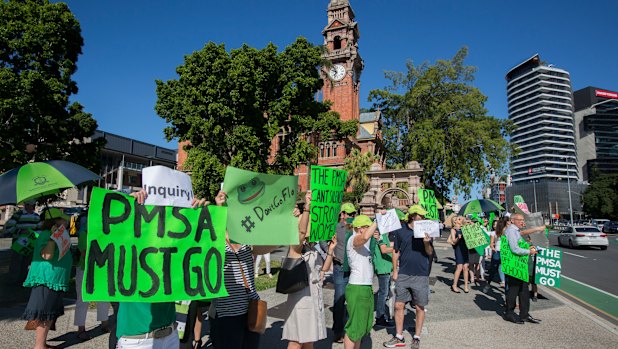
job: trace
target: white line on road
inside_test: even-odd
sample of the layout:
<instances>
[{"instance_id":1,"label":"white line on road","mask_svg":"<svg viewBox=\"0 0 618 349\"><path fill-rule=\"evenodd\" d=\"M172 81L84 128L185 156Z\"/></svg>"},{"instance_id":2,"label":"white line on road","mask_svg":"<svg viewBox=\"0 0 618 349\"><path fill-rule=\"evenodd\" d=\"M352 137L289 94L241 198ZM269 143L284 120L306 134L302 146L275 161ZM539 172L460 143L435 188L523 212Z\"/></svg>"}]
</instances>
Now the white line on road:
<instances>
[{"instance_id":1,"label":"white line on road","mask_svg":"<svg viewBox=\"0 0 618 349\"><path fill-rule=\"evenodd\" d=\"M563 253L571 255L582 258L587 259L587 257L580 255L564 251L563 252Z\"/></svg>"},{"instance_id":2,"label":"white line on road","mask_svg":"<svg viewBox=\"0 0 618 349\"><path fill-rule=\"evenodd\" d=\"M579 281L572 278L568 277L564 275L561 275L561 277L580 284L597 291L612 297L618 299L618 296L615 295L608 292L595 287Z\"/></svg>"}]
</instances>

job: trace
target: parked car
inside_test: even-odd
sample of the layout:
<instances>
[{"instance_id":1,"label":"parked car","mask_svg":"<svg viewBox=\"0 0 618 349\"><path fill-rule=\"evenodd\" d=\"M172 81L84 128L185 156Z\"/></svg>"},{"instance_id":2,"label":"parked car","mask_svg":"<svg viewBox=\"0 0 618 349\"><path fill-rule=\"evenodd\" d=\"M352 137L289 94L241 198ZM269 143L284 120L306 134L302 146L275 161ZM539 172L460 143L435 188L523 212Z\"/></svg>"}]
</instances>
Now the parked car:
<instances>
[{"instance_id":1,"label":"parked car","mask_svg":"<svg viewBox=\"0 0 618 349\"><path fill-rule=\"evenodd\" d=\"M602 232L607 233L618 233L618 221L610 221L608 222L607 222L603 225Z\"/></svg>"},{"instance_id":2,"label":"parked car","mask_svg":"<svg viewBox=\"0 0 618 349\"><path fill-rule=\"evenodd\" d=\"M598 227L600 230L604 225L606 223L610 221L607 219L592 219L591 221L591 225Z\"/></svg>"},{"instance_id":3,"label":"parked car","mask_svg":"<svg viewBox=\"0 0 618 349\"><path fill-rule=\"evenodd\" d=\"M603 250L606 250L609 244L606 234L602 233L597 227L591 226L576 226L574 227L568 227L561 231L558 237L558 244L561 246L569 246L570 248L574 248L582 246L594 246L599 247Z\"/></svg>"}]
</instances>

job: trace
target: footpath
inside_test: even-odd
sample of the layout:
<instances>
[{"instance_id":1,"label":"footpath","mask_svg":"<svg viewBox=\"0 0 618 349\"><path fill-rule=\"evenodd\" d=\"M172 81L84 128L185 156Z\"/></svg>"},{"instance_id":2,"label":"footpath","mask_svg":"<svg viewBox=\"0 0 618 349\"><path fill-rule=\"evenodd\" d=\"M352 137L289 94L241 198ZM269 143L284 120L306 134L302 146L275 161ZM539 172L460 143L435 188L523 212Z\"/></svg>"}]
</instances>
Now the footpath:
<instances>
[{"instance_id":1,"label":"footpath","mask_svg":"<svg viewBox=\"0 0 618 349\"><path fill-rule=\"evenodd\" d=\"M431 294L421 344L422 348L579 348L613 348L618 346L618 328L598 316L567 300L551 289L540 287L543 298L531 303L531 315L544 321L540 324L517 325L502 320L504 291L496 285L487 295L481 292L481 287L472 286L470 293L454 294L450 289L454 266L452 249L445 242L437 242L435 246L438 254L439 262L433 265L431 280L433 293ZM34 332L22 330L26 322L19 319L24 309L28 293L24 289L10 291L5 288L6 269L0 255L0 319L0 348L30 348L34 342ZM48 343L63 348L107 348L108 336L97 328L96 313L90 310L87 319L87 326L95 337L87 342L79 342L75 335L73 303L69 298L64 315L57 320L57 331L50 332ZM287 343L281 340L282 327L284 323L283 310L287 296L276 293L273 288L259 293L268 303L268 326L261 343L261 349L286 348ZM329 337L315 345L316 349L343 348L342 344L332 343L332 314L329 309L332 305L333 297L332 284L324 287L324 303ZM361 344L361 348L383 348L382 343L390 338L395 329L376 328ZM414 327L414 312L410 309L405 318L405 333L406 345L410 343Z\"/></svg>"}]
</instances>

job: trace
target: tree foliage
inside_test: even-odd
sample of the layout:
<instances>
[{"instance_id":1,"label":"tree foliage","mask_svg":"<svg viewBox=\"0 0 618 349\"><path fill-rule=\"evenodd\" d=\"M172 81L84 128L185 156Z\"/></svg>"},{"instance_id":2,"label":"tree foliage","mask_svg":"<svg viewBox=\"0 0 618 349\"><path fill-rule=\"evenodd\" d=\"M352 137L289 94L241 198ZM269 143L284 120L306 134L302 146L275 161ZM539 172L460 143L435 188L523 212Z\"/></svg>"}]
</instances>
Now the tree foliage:
<instances>
[{"instance_id":1,"label":"tree foliage","mask_svg":"<svg viewBox=\"0 0 618 349\"><path fill-rule=\"evenodd\" d=\"M618 220L618 174L610 174L606 175L599 175L592 179L590 185L583 194L582 201L585 212L597 218L608 218L614 220Z\"/></svg>"},{"instance_id":2,"label":"tree foliage","mask_svg":"<svg viewBox=\"0 0 618 349\"><path fill-rule=\"evenodd\" d=\"M196 193L211 199L215 195L223 178L226 166L230 165L239 168L267 173L292 174L295 168L317 154L315 139L349 136L356 133L357 126L355 122L341 122L337 113L329 111L329 105L316 100L315 95L324 86L319 74L319 68L322 63L321 48L313 45L303 38L299 38L280 53L272 43L260 50L245 45L228 53L223 44L208 43L200 50L186 56L183 64L176 69L178 79L157 82L157 95L156 112L170 124L164 131L168 140L189 141L186 169L191 171ZM276 138L277 148L271 150L271 141ZM312 143L306 138L308 134L312 135Z\"/></svg>"},{"instance_id":3,"label":"tree foliage","mask_svg":"<svg viewBox=\"0 0 618 349\"><path fill-rule=\"evenodd\" d=\"M425 187L434 189L437 195L444 197L448 195L451 187L457 192L469 194L474 183L483 183L492 170L499 173L506 171L507 160L512 152L516 151L505 138L511 134L513 127L510 121L488 116L484 104L488 98L472 85L476 68L463 64L468 51L464 46L449 60L438 60L433 66L426 62L416 67L410 60L406 72L388 72L384 75L390 80L390 87L371 91L369 97L382 112L384 123L383 133L386 150L387 166L392 167L400 167L410 161L417 160L424 167L423 180Z\"/></svg>"},{"instance_id":4,"label":"tree foliage","mask_svg":"<svg viewBox=\"0 0 618 349\"><path fill-rule=\"evenodd\" d=\"M78 102L69 103L70 96L77 92L77 86L71 77L77 68L76 64L83 42L79 23L64 3L50 3L46 0L24 0L18 1L0 1L0 173L32 160L64 159L79 163L95 171L99 165L102 140L84 143L84 139L93 135L98 125L90 114L86 113ZM36 145L36 153L28 153L25 148L29 144Z\"/></svg>"},{"instance_id":5,"label":"tree foliage","mask_svg":"<svg viewBox=\"0 0 618 349\"><path fill-rule=\"evenodd\" d=\"M353 149L351 153L346 157L345 162L344 169L348 172L347 183L351 190L350 200L357 206L361 202L364 195L370 188L370 180L366 173L370 169L372 164L376 161L376 156L370 152L366 152L362 153L359 149Z\"/></svg>"}]
</instances>

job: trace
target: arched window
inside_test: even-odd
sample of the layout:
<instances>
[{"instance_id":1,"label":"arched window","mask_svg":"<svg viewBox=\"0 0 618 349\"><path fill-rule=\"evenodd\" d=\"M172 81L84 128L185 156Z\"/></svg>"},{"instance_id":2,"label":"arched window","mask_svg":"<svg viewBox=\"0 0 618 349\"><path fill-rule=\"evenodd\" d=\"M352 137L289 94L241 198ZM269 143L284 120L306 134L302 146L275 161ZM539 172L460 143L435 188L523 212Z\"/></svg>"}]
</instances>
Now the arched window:
<instances>
[{"instance_id":1,"label":"arched window","mask_svg":"<svg viewBox=\"0 0 618 349\"><path fill-rule=\"evenodd\" d=\"M332 145L333 149L332 154L333 157L336 157L337 155L337 150L338 146L336 143Z\"/></svg>"},{"instance_id":2,"label":"arched window","mask_svg":"<svg viewBox=\"0 0 618 349\"><path fill-rule=\"evenodd\" d=\"M326 147L326 157L331 157L331 149L330 144L327 144Z\"/></svg>"},{"instance_id":3,"label":"arched window","mask_svg":"<svg viewBox=\"0 0 618 349\"><path fill-rule=\"evenodd\" d=\"M334 47L333 45L334 50L342 49L341 48L341 38L338 36L337 35L334 39Z\"/></svg>"}]
</instances>

